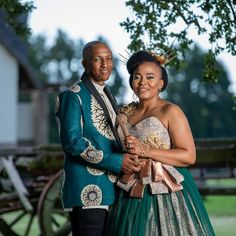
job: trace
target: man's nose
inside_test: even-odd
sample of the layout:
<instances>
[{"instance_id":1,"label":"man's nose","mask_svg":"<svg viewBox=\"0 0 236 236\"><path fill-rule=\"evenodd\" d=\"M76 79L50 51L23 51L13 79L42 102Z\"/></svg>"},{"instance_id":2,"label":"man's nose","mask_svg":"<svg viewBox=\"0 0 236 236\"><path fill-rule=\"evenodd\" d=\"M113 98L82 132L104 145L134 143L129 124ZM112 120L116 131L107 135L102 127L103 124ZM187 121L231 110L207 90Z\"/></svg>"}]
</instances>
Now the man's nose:
<instances>
[{"instance_id":1,"label":"man's nose","mask_svg":"<svg viewBox=\"0 0 236 236\"><path fill-rule=\"evenodd\" d=\"M102 59L101 62L101 66L104 68L108 67L107 66L107 61L104 59Z\"/></svg>"}]
</instances>

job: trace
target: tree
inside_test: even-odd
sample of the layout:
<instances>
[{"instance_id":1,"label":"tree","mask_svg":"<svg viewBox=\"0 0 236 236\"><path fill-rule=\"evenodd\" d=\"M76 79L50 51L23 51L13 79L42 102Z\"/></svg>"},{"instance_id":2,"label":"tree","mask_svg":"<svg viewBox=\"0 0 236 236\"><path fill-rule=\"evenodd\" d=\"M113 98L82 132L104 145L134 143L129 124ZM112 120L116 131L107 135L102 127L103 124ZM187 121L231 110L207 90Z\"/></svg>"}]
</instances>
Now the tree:
<instances>
[{"instance_id":1,"label":"tree","mask_svg":"<svg viewBox=\"0 0 236 236\"><path fill-rule=\"evenodd\" d=\"M46 87L54 87L55 89L59 89L62 87L69 86L78 80L84 70L84 69L81 63L82 59L82 51L85 44L82 39L76 40L72 40L63 30L58 30L56 37L53 43L49 47L45 36L41 35L31 37L30 42L30 60L34 68L39 74L39 78L44 82ZM119 102L123 102L124 96L124 84L118 69L118 61L114 55L114 67L112 77L109 82L108 85L114 96L118 98ZM100 36L99 35L98 40L104 42L108 44L105 39Z\"/></svg>"},{"instance_id":2,"label":"tree","mask_svg":"<svg viewBox=\"0 0 236 236\"><path fill-rule=\"evenodd\" d=\"M69 85L77 80L81 69L80 65L80 61L82 56L81 53L84 43L82 39L75 42L74 40L70 39L68 35L62 30L58 30L56 37L52 45L48 45L45 35L40 35L31 37L30 42L30 59L34 67L37 71L39 75L39 79L43 80L46 87L55 85L56 86L62 86Z\"/></svg>"},{"instance_id":3,"label":"tree","mask_svg":"<svg viewBox=\"0 0 236 236\"><path fill-rule=\"evenodd\" d=\"M203 59L205 54L197 47L195 47L191 54L187 54L186 57L188 64L181 72L177 72L174 68L169 70L170 82L167 88L167 94L168 100L172 101L180 106L184 111L189 121L195 138L210 137L236 137L236 113L232 110L233 104L232 95L228 90L230 83L226 73L221 64L217 65L220 73L218 83L213 84L211 83L207 83L201 80L201 71L204 66Z\"/></svg>"},{"instance_id":4,"label":"tree","mask_svg":"<svg viewBox=\"0 0 236 236\"><path fill-rule=\"evenodd\" d=\"M33 3L31 2L22 3L18 0L0 0L0 11L5 15L5 19L8 24L14 29L17 35L23 38L28 38L30 35L31 31L26 22L28 14L34 9Z\"/></svg>"},{"instance_id":5,"label":"tree","mask_svg":"<svg viewBox=\"0 0 236 236\"><path fill-rule=\"evenodd\" d=\"M204 58L205 66L203 69L203 76L206 81L216 81L219 71L217 68L216 56L223 51L236 55L236 47L235 43L236 39L236 14L235 10L236 0L230 0L173 0L169 1L161 0L153 0L149 1L143 0L126 0L126 4L131 10L133 14L133 18L128 17L121 25L130 34L131 42L128 47L132 52L142 48L153 50L157 48L163 49L164 51L175 50L180 56L180 57L185 55L186 51L190 50L193 44L193 40L191 38L191 34L194 30L199 35L208 35L208 39L212 46L208 51ZM176 65L178 68L180 61L175 60Z\"/></svg>"}]
</instances>

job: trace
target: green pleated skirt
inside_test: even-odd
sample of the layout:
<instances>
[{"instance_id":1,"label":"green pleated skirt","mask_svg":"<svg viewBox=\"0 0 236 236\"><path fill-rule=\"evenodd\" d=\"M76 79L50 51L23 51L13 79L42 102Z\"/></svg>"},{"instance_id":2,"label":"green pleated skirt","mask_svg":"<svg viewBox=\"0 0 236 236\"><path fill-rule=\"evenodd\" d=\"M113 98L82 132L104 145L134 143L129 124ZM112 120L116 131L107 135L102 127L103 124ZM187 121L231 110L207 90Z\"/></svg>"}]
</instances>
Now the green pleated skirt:
<instances>
[{"instance_id":1,"label":"green pleated skirt","mask_svg":"<svg viewBox=\"0 0 236 236\"><path fill-rule=\"evenodd\" d=\"M122 190L119 191L116 201L110 211L107 227L107 235L110 236L189 236L187 235L196 236L213 236L215 235L205 208L200 195L198 191L191 175L186 168L176 168L184 177L184 181L182 182L183 190L178 192L156 195L152 195L148 186L145 187L144 195L142 199L134 198L129 197L129 193Z\"/></svg>"}]
</instances>

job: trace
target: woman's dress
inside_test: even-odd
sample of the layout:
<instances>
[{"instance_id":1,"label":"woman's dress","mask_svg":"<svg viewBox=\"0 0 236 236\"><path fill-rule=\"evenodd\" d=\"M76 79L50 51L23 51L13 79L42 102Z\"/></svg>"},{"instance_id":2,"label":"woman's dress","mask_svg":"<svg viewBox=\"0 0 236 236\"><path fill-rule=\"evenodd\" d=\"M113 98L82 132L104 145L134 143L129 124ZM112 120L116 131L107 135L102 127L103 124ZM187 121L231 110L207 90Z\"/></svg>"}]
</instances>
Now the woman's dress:
<instances>
[{"instance_id":1,"label":"woman's dress","mask_svg":"<svg viewBox=\"0 0 236 236\"><path fill-rule=\"evenodd\" d=\"M108 235L111 236L170 236L213 236L214 233L202 200L191 175L186 168L172 167L175 172L177 169L177 176L172 176L171 179L180 179L177 182L181 184L182 190L175 189L173 192L168 184L157 181L160 185L160 193L152 195L153 189L152 183L145 183L141 198L134 197L130 197L132 189L127 190L124 183L123 189L118 189L117 200L110 212L108 223ZM165 149L169 149L171 145L170 137L168 131L156 117L150 117L143 120L132 127L128 124L129 132L150 147ZM164 168L165 172L168 172L170 176L176 174L170 170L169 172ZM158 162L152 161L155 165ZM164 191L166 187L169 191ZM119 180L120 185L122 188L122 184Z\"/></svg>"}]
</instances>

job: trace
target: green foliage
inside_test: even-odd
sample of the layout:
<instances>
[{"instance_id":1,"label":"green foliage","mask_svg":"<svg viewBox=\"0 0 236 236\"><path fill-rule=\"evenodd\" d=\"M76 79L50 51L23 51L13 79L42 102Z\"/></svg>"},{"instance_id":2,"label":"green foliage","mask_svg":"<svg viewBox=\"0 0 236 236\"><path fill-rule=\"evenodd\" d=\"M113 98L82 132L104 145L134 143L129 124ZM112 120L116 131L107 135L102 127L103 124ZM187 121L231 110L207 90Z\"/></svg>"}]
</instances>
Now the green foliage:
<instances>
[{"instance_id":1,"label":"green foliage","mask_svg":"<svg viewBox=\"0 0 236 236\"><path fill-rule=\"evenodd\" d=\"M47 70L46 69L48 61L49 61L48 58L49 51L47 46L46 45L46 37L42 35L38 35L40 36L34 36L30 38L29 45L29 59L31 63L31 64L37 73L39 79L43 81L44 82L48 80Z\"/></svg>"},{"instance_id":2,"label":"green foliage","mask_svg":"<svg viewBox=\"0 0 236 236\"><path fill-rule=\"evenodd\" d=\"M58 130L58 126L55 115L55 103L56 97L58 94L58 92L54 92L49 94L49 128L49 143L60 143L59 135ZM43 147L39 149L42 149L46 151L58 151L56 150L49 150L46 148Z\"/></svg>"},{"instance_id":3,"label":"green foliage","mask_svg":"<svg viewBox=\"0 0 236 236\"><path fill-rule=\"evenodd\" d=\"M226 73L224 70L222 65L218 63L216 66L219 73L218 83L206 83L202 78L202 71L204 67L204 60L205 54L196 46L190 54L186 54L186 59L188 64L180 73L173 68L168 71L170 76L170 82L167 88L167 98L180 106L184 111L188 119L195 138L216 137L236 137L236 114L233 108L234 104L232 99L233 95L228 90L230 83Z\"/></svg>"},{"instance_id":4,"label":"green foliage","mask_svg":"<svg viewBox=\"0 0 236 236\"><path fill-rule=\"evenodd\" d=\"M84 69L81 63L83 46L86 45L82 39L76 40L72 40L63 30L58 30L56 37L52 45L48 45L47 42L46 37L42 35L35 36L30 39L30 61L34 68L39 74L39 78L44 82L46 87L51 86L56 86L55 89L65 86L69 86L76 82L81 75L83 73ZM113 72L112 77L109 81L108 85L114 96L118 98L121 103L123 100L124 84L118 69L118 60L114 60L114 68ZM98 36L98 40L102 41L108 44L104 38Z\"/></svg>"},{"instance_id":5,"label":"green foliage","mask_svg":"<svg viewBox=\"0 0 236 236\"><path fill-rule=\"evenodd\" d=\"M191 49L193 41L191 38L193 31L200 35L207 35L211 46L205 60L205 66L203 72L203 78L207 81L216 82L219 74L216 65L216 56L223 51L236 55L236 47L235 45L236 37L235 33L236 29L236 24L235 1L229 0L225 1L209 0L180 0L176 1L154 0L149 1L143 0L126 0L126 5L131 9L132 17L128 17L121 25L130 35L131 41L128 48L132 51L143 49L155 50L158 48L164 51L160 53L173 49L177 51L179 60L175 59L175 64L177 68L181 65L180 61L185 55L185 53Z\"/></svg>"},{"instance_id":6,"label":"green foliage","mask_svg":"<svg viewBox=\"0 0 236 236\"><path fill-rule=\"evenodd\" d=\"M35 69L39 74L39 78L47 84L70 85L78 79L80 68L81 53L84 43L82 40L78 40L78 42L75 42L67 36L67 34L61 30L58 30L57 35L53 44L49 46L47 43L46 37L42 35L35 36L30 39L30 60Z\"/></svg>"},{"instance_id":7,"label":"green foliage","mask_svg":"<svg viewBox=\"0 0 236 236\"><path fill-rule=\"evenodd\" d=\"M31 31L27 24L25 20L26 19L28 14L34 9L33 2L27 2L23 4L18 0L0 0L0 9L3 9L6 13L6 22L15 30L17 35L23 38L28 38L31 32Z\"/></svg>"},{"instance_id":8,"label":"green foliage","mask_svg":"<svg viewBox=\"0 0 236 236\"><path fill-rule=\"evenodd\" d=\"M217 64L216 60L215 55L212 51L213 50L209 50L207 54L206 54L204 58L204 62L205 66L203 70L203 77L205 81L212 82L217 82L218 80L219 72L220 72L218 68L217 69Z\"/></svg>"},{"instance_id":9,"label":"green foliage","mask_svg":"<svg viewBox=\"0 0 236 236\"><path fill-rule=\"evenodd\" d=\"M233 96L234 105L233 110L236 110L236 96Z\"/></svg>"}]
</instances>

